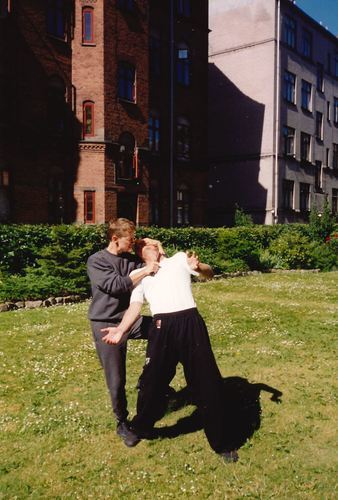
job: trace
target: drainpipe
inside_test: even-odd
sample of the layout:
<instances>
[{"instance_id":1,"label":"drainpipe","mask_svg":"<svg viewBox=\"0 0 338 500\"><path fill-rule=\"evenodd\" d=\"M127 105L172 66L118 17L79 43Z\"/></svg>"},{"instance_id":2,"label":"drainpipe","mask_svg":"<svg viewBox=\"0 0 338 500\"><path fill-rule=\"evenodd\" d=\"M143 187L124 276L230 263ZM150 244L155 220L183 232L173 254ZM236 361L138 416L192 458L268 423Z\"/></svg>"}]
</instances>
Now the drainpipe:
<instances>
[{"instance_id":1,"label":"drainpipe","mask_svg":"<svg viewBox=\"0 0 338 500\"><path fill-rule=\"evenodd\" d=\"M169 128L169 224L172 228L174 224L174 0L170 0L169 29L169 41L170 55L169 68L170 72L169 79Z\"/></svg>"},{"instance_id":2,"label":"drainpipe","mask_svg":"<svg viewBox=\"0 0 338 500\"><path fill-rule=\"evenodd\" d=\"M276 59L276 65L275 69L276 77L276 83L275 106L275 141L274 164L274 194L273 198L274 200L273 207L274 212L273 215L274 219L273 222L275 225L278 221L278 214L279 192L279 169L278 158L279 146L280 124L279 125L280 117L280 0L277 0L277 30L276 37L277 35L276 52L277 50Z\"/></svg>"}]
</instances>

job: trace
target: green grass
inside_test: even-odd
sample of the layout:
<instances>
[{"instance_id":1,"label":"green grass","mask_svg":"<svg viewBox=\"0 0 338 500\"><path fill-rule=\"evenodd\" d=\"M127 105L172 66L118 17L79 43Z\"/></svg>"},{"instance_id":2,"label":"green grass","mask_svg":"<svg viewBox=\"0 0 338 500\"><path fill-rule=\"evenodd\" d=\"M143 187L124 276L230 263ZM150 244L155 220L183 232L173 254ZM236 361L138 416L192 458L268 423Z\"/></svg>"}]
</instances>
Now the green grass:
<instances>
[{"instance_id":1,"label":"green grass","mask_svg":"<svg viewBox=\"0 0 338 500\"><path fill-rule=\"evenodd\" d=\"M335 342L338 320L338 273L314 274L291 273L287 274L270 274L194 284L194 295L208 326L212 344L223 377L241 376L252 383L264 383L283 392L281 405L271 401L269 393L262 391L260 399L262 411L260 427L239 451L240 461L236 464L226 464L210 449L202 431L181 435L174 439L143 441L134 449L127 449L115 434L115 427L101 369L96 358L86 317L87 303L37 310L21 310L0 314L1 370L0 420L2 436L0 454L0 499L44 498L103 499L197 498L234 499L248 498L331 499L337 498L335 478L337 458L335 423ZM143 364L145 343L141 341L129 342L127 387L130 411L134 412L136 397L135 386ZM193 412L193 406L187 406L167 414L157 425L168 426ZM185 385L181 368L172 384L177 390Z\"/></svg>"}]
</instances>

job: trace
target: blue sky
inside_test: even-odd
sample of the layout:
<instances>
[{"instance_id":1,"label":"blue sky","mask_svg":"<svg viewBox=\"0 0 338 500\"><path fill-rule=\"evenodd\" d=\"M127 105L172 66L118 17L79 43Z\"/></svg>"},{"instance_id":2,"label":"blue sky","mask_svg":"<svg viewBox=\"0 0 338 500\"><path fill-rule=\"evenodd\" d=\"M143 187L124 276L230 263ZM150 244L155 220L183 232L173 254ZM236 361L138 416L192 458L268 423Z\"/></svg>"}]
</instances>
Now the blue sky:
<instances>
[{"instance_id":1,"label":"blue sky","mask_svg":"<svg viewBox=\"0 0 338 500\"><path fill-rule=\"evenodd\" d=\"M296 0L296 5L317 21L322 22L323 26L328 28L331 33L338 36L338 0Z\"/></svg>"}]
</instances>

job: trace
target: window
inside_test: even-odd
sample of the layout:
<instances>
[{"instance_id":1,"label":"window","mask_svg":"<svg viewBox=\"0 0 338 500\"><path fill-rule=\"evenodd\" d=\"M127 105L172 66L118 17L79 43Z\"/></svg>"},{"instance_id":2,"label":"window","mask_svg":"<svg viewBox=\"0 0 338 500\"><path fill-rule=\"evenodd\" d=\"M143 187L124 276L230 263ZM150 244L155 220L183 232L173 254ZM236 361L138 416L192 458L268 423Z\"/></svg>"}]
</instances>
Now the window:
<instances>
[{"instance_id":1,"label":"window","mask_svg":"<svg viewBox=\"0 0 338 500\"><path fill-rule=\"evenodd\" d=\"M321 161L317 161L316 160L314 170L315 168L314 175L315 179L314 186L315 184L315 189L317 192L322 190L322 163Z\"/></svg>"},{"instance_id":2,"label":"window","mask_svg":"<svg viewBox=\"0 0 338 500\"><path fill-rule=\"evenodd\" d=\"M300 190L299 194L300 198L299 199L299 205L300 211L305 212L310 210L310 185L306 183L300 183Z\"/></svg>"},{"instance_id":3,"label":"window","mask_svg":"<svg viewBox=\"0 0 338 500\"><path fill-rule=\"evenodd\" d=\"M296 76L293 74L285 70L284 75L284 79L283 96L286 101L290 103L295 104L295 90Z\"/></svg>"},{"instance_id":4,"label":"window","mask_svg":"<svg viewBox=\"0 0 338 500\"><path fill-rule=\"evenodd\" d=\"M65 9L64 0L48 0L47 7L47 30L49 34L59 38L64 39L65 37Z\"/></svg>"},{"instance_id":5,"label":"window","mask_svg":"<svg viewBox=\"0 0 338 500\"><path fill-rule=\"evenodd\" d=\"M191 82L190 67L191 63L190 58L190 52L188 46L184 43L179 43L177 50L177 82L185 86L189 86Z\"/></svg>"},{"instance_id":6,"label":"window","mask_svg":"<svg viewBox=\"0 0 338 500\"><path fill-rule=\"evenodd\" d=\"M309 162L310 160L311 137L309 134L301 132L301 160L305 162Z\"/></svg>"},{"instance_id":7,"label":"window","mask_svg":"<svg viewBox=\"0 0 338 500\"><path fill-rule=\"evenodd\" d=\"M119 138L119 156L117 176L120 179L130 179L137 178L139 174L138 153L134 136L128 132L123 132Z\"/></svg>"},{"instance_id":8,"label":"window","mask_svg":"<svg viewBox=\"0 0 338 500\"><path fill-rule=\"evenodd\" d=\"M321 141L323 140L323 115L322 113L317 111L316 114L316 138Z\"/></svg>"},{"instance_id":9,"label":"window","mask_svg":"<svg viewBox=\"0 0 338 500\"><path fill-rule=\"evenodd\" d=\"M312 35L308 30L304 29L303 30L302 35L302 39L301 52L304 57L311 59L312 57Z\"/></svg>"},{"instance_id":10,"label":"window","mask_svg":"<svg viewBox=\"0 0 338 500\"><path fill-rule=\"evenodd\" d=\"M150 75L152 78L156 78L160 76L161 72L161 44L160 40L159 35L156 34L152 34L150 38Z\"/></svg>"},{"instance_id":11,"label":"window","mask_svg":"<svg viewBox=\"0 0 338 500\"><path fill-rule=\"evenodd\" d=\"M83 103L83 138L87 137L94 136L94 103L91 101L87 101Z\"/></svg>"},{"instance_id":12,"label":"window","mask_svg":"<svg viewBox=\"0 0 338 500\"><path fill-rule=\"evenodd\" d=\"M136 74L134 66L126 62L120 62L118 66L118 97L122 99L132 102L136 102L136 77L135 79Z\"/></svg>"},{"instance_id":13,"label":"window","mask_svg":"<svg viewBox=\"0 0 338 500\"><path fill-rule=\"evenodd\" d=\"M190 218L189 193L187 187L183 185L177 191L177 225L188 225L190 222Z\"/></svg>"},{"instance_id":14,"label":"window","mask_svg":"<svg viewBox=\"0 0 338 500\"><path fill-rule=\"evenodd\" d=\"M11 1L9 0L0 0L0 18L5 18L10 12Z\"/></svg>"},{"instance_id":15,"label":"window","mask_svg":"<svg viewBox=\"0 0 338 500\"><path fill-rule=\"evenodd\" d=\"M337 214L338 212L338 189L334 189L333 187L332 192L332 198L331 209L333 214Z\"/></svg>"},{"instance_id":16,"label":"window","mask_svg":"<svg viewBox=\"0 0 338 500\"><path fill-rule=\"evenodd\" d=\"M301 105L304 110L310 111L311 99L311 87L312 87L310 83L304 80L302 80L301 97Z\"/></svg>"},{"instance_id":17,"label":"window","mask_svg":"<svg viewBox=\"0 0 338 500\"><path fill-rule=\"evenodd\" d=\"M186 118L182 117L178 117L176 127L176 153L178 159L187 161L190 160L190 123Z\"/></svg>"},{"instance_id":18,"label":"window","mask_svg":"<svg viewBox=\"0 0 338 500\"><path fill-rule=\"evenodd\" d=\"M291 48L295 49L296 47L296 21L291 18L287 16L285 16L283 20L283 41Z\"/></svg>"},{"instance_id":19,"label":"window","mask_svg":"<svg viewBox=\"0 0 338 500\"><path fill-rule=\"evenodd\" d=\"M336 97L334 97L333 110L333 120L336 125L338 125L338 98Z\"/></svg>"},{"instance_id":20,"label":"window","mask_svg":"<svg viewBox=\"0 0 338 500\"><path fill-rule=\"evenodd\" d=\"M51 134L59 135L64 133L66 125L65 120L65 109L66 101L65 103L66 88L64 83L62 79L58 76L54 76L50 78L48 86L48 122Z\"/></svg>"},{"instance_id":21,"label":"window","mask_svg":"<svg viewBox=\"0 0 338 500\"><path fill-rule=\"evenodd\" d=\"M328 148L326 148L325 161L326 159L325 164L328 168L330 164L330 162L329 164L330 156L330 149Z\"/></svg>"},{"instance_id":22,"label":"window","mask_svg":"<svg viewBox=\"0 0 338 500\"><path fill-rule=\"evenodd\" d=\"M189 18L191 14L191 5L190 0L177 0L177 11L178 15L184 17Z\"/></svg>"},{"instance_id":23,"label":"window","mask_svg":"<svg viewBox=\"0 0 338 500\"><path fill-rule=\"evenodd\" d=\"M84 191L84 223L95 223L95 191Z\"/></svg>"},{"instance_id":24,"label":"window","mask_svg":"<svg viewBox=\"0 0 338 500\"><path fill-rule=\"evenodd\" d=\"M334 69L334 76L337 77L338 77L338 53L335 54Z\"/></svg>"},{"instance_id":25,"label":"window","mask_svg":"<svg viewBox=\"0 0 338 500\"><path fill-rule=\"evenodd\" d=\"M134 10L135 6L134 0L118 0L118 6L121 10L125 10L131 12Z\"/></svg>"},{"instance_id":26,"label":"window","mask_svg":"<svg viewBox=\"0 0 338 500\"><path fill-rule=\"evenodd\" d=\"M82 10L82 43L85 44L90 44L94 43L94 12L93 8L92 8L87 7Z\"/></svg>"},{"instance_id":27,"label":"window","mask_svg":"<svg viewBox=\"0 0 338 500\"><path fill-rule=\"evenodd\" d=\"M330 76L331 74L331 53L328 53L327 56L327 71Z\"/></svg>"},{"instance_id":28,"label":"window","mask_svg":"<svg viewBox=\"0 0 338 500\"><path fill-rule=\"evenodd\" d=\"M149 149L153 152L154 152L158 153L160 148L160 121L158 113L159 112L153 111L150 113L149 120Z\"/></svg>"},{"instance_id":29,"label":"window","mask_svg":"<svg viewBox=\"0 0 338 500\"><path fill-rule=\"evenodd\" d=\"M330 101L327 101L327 118L328 122L330 122L331 116L331 108Z\"/></svg>"},{"instance_id":30,"label":"window","mask_svg":"<svg viewBox=\"0 0 338 500\"><path fill-rule=\"evenodd\" d=\"M333 147L332 164L332 168L334 169L338 169L338 144L333 143Z\"/></svg>"},{"instance_id":31,"label":"window","mask_svg":"<svg viewBox=\"0 0 338 500\"><path fill-rule=\"evenodd\" d=\"M295 152L295 129L287 126L283 126L284 146L284 154L287 156L294 156Z\"/></svg>"},{"instance_id":32,"label":"window","mask_svg":"<svg viewBox=\"0 0 338 500\"><path fill-rule=\"evenodd\" d=\"M8 187L9 185L9 172L6 170L0 170L0 186L3 187Z\"/></svg>"},{"instance_id":33,"label":"window","mask_svg":"<svg viewBox=\"0 0 338 500\"><path fill-rule=\"evenodd\" d=\"M282 190L282 196L283 208L286 209L293 209L294 188L294 181L284 179L283 181Z\"/></svg>"},{"instance_id":34,"label":"window","mask_svg":"<svg viewBox=\"0 0 338 500\"><path fill-rule=\"evenodd\" d=\"M323 92L324 88L324 80L323 76L324 72L323 65L319 63L317 65L317 89L319 92Z\"/></svg>"}]
</instances>

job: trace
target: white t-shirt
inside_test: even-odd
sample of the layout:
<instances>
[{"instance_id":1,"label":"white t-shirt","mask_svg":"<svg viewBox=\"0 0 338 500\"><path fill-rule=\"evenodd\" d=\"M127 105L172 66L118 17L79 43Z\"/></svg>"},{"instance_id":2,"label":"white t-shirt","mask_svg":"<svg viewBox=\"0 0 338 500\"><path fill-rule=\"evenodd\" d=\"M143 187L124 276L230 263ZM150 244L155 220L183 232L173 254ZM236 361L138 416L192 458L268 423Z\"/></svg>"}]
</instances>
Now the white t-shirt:
<instances>
[{"instance_id":1,"label":"white t-shirt","mask_svg":"<svg viewBox=\"0 0 338 500\"><path fill-rule=\"evenodd\" d=\"M187 261L187 255L183 252L178 252L172 257L160 260L160 268L154 276L147 276L136 286L132 292L130 302L138 302L143 303L145 298L149 304L152 315L163 313L168 313L180 311L196 307L191 288L191 275L198 275L199 273L191 269Z\"/></svg>"}]
</instances>

